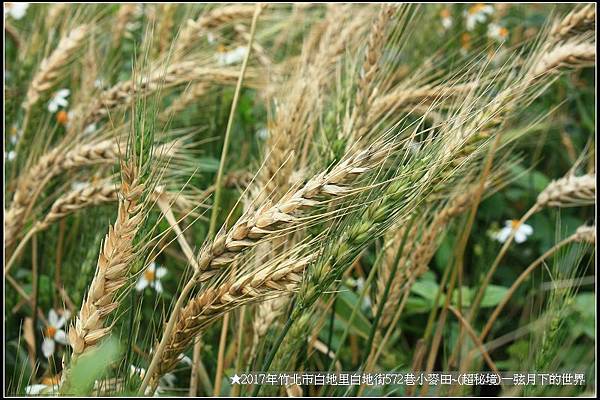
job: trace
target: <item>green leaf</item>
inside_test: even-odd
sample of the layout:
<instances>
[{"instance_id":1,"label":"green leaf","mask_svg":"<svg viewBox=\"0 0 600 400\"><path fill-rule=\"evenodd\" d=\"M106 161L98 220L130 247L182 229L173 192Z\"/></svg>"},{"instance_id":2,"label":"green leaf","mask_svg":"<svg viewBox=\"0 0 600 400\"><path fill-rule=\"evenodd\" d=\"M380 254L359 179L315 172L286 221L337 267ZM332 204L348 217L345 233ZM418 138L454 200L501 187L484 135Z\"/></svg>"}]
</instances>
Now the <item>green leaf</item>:
<instances>
[{"instance_id":1,"label":"green leaf","mask_svg":"<svg viewBox=\"0 0 600 400\"><path fill-rule=\"evenodd\" d=\"M480 307L484 308L496 306L504 297L508 291L508 288L502 286L496 285L489 285L486 290L482 299Z\"/></svg>"}]
</instances>

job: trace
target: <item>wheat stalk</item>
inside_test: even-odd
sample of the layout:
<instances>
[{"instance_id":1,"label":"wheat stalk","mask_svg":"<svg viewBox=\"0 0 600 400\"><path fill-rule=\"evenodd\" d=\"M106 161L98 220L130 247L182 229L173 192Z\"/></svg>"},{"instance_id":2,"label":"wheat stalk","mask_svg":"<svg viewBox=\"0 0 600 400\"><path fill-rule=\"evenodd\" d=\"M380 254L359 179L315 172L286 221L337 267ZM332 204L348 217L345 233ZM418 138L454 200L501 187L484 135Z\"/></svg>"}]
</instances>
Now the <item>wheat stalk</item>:
<instances>
[{"instance_id":1,"label":"wheat stalk","mask_svg":"<svg viewBox=\"0 0 600 400\"><path fill-rule=\"evenodd\" d=\"M551 182L538 196L536 206L539 209L546 206L555 207L570 207L595 204L595 200L596 174L586 174L588 175L577 176L569 175Z\"/></svg>"},{"instance_id":2,"label":"wheat stalk","mask_svg":"<svg viewBox=\"0 0 600 400\"><path fill-rule=\"evenodd\" d=\"M80 25L69 32L66 36L62 38L57 47L48 57L42 60L38 71L33 78L29 87L24 103L24 107L28 109L32 106L39 100L40 96L54 86L60 76L60 71L71 59L83 43L87 35L90 31L89 25Z\"/></svg>"}]
</instances>

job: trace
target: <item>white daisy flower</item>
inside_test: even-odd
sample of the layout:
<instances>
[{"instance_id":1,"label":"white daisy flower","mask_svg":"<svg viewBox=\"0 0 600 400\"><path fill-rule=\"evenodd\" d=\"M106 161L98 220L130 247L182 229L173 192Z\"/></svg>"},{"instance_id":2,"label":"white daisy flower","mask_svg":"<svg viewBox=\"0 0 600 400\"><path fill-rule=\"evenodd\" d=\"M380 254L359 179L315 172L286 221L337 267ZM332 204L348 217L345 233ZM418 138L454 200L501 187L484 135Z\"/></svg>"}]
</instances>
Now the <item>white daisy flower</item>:
<instances>
[{"instance_id":1,"label":"white daisy flower","mask_svg":"<svg viewBox=\"0 0 600 400\"><path fill-rule=\"evenodd\" d=\"M14 145L18 144L17 143L20 139L22 135L22 130L18 129L17 126L13 125L11 128L10 138L10 142Z\"/></svg>"},{"instance_id":2,"label":"white daisy flower","mask_svg":"<svg viewBox=\"0 0 600 400\"><path fill-rule=\"evenodd\" d=\"M269 130L265 127L261 127L263 128L258 129L256 133L257 138L264 141L265 139L266 141L269 136Z\"/></svg>"},{"instance_id":3,"label":"white daisy flower","mask_svg":"<svg viewBox=\"0 0 600 400\"><path fill-rule=\"evenodd\" d=\"M514 239L516 243L522 243L526 241L528 236L529 236L533 233L533 229L530 225L524 224L519 224L519 220L505 220L505 227L496 233L495 239L502 243L504 243L514 231Z\"/></svg>"},{"instance_id":4,"label":"white daisy flower","mask_svg":"<svg viewBox=\"0 0 600 400\"><path fill-rule=\"evenodd\" d=\"M5 16L8 15L14 19L17 20L21 19L26 13L27 10L29 6L29 3L5 3L4 8L4 12Z\"/></svg>"},{"instance_id":5,"label":"white daisy flower","mask_svg":"<svg viewBox=\"0 0 600 400\"><path fill-rule=\"evenodd\" d=\"M160 279L166 275L167 269L163 267L157 267L155 262L152 262L146 269L140 277L136 285L136 291L142 291L150 285L153 288L159 293L163 292L163 288Z\"/></svg>"},{"instance_id":6,"label":"white daisy flower","mask_svg":"<svg viewBox=\"0 0 600 400\"><path fill-rule=\"evenodd\" d=\"M55 384L56 385L38 384L33 384L35 385L30 385L25 387L25 393L28 395L53 394L54 394L58 393L59 385Z\"/></svg>"},{"instance_id":7,"label":"white daisy flower","mask_svg":"<svg viewBox=\"0 0 600 400\"><path fill-rule=\"evenodd\" d=\"M44 339L42 345L42 351L45 357L49 358L54 354L55 350L56 342L64 345L68 345L68 341L66 332L62 328L70 317L70 313L68 310L64 310L61 317L59 317L55 310L51 309L48 315L48 324L44 330Z\"/></svg>"},{"instance_id":8,"label":"white daisy flower","mask_svg":"<svg viewBox=\"0 0 600 400\"><path fill-rule=\"evenodd\" d=\"M95 132L97 128L96 124L92 123L93 124L89 124L86 128L84 128L83 134L85 135L89 135Z\"/></svg>"},{"instance_id":9,"label":"white daisy flower","mask_svg":"<svg viewBox=\"0 0 600 400\"><path fill-rule=\"evenodd\" d=\"M130 365L130 377L132 377L136 375L138 376L143 380L145 376L146 371L145 369L140 367L136 367L135 365Z\"/></svg>"},{"instance_id":10,"label":"white daisy flower","mask_svg":"<svg viewBox=\"0 0 600 400\"><path fill-rule=\"evenodd\" d=\"M68 100L66 99L70 94L70 89L61 89L54 93L48 104L48 111L54 113L58 111L59 107L68 107Z\"/></svg>"},{"instance_id":11,"label":"white daisy flower","mask_svg":"<svg viewBox=\"0 0 600 400\"><path fill-rule=\"evenodd\" d=\"M11 161L15 159L16 157L16 152L13 150L9 150L11 151L5 152L5 158L7 161Z\"/></svg>"},{"instance_id":12,"label":"white daisy flower","mask_svg":"<svg viewBox=\"0 0 600 400\"><path fill-rule=\"evenodd\" d=\"M246 54L247 48L240 46L233 50L224 52L221 52L216 55L218 64L222 66L235 64L241 62L244 58Z\"/></svg>"},{"instance_id":13,"label":"white daisy flower","mask_svg":"<svg viewBox=\"0 0 600 400\"><path fill-rule=\"evenodd\" d=\"M453 23L453 19L452 19L450 11L448 8L444 8L440 13L441 22L442 26L445 30L447 30L452 27Z\"/></svg>"},{"instance_id":14,"label":"white daisy flower","mask_svg":"<svg viewBox=\"0 0 600 400\"><path fill-rule=\"evenodd\" d=\"M508 37L508 29L499 25L495 23L492 23L488 25L488 30L487 34L490 38L499 42L504 42Z\"/></svg>"},{"instance_id":15,"label":"white daisy flower","mask_svg":"<svg viewBox=\"0 0 600 400\"><path fill-rule=\"evenodd\" d=\"M493 14L494 10L493 6L482 3L478 3L468 8L464 13L466 20L466 27L469 31L473 30L478 23L484 23L487 19L488 15Z\"/></svg>"}]
</instances>

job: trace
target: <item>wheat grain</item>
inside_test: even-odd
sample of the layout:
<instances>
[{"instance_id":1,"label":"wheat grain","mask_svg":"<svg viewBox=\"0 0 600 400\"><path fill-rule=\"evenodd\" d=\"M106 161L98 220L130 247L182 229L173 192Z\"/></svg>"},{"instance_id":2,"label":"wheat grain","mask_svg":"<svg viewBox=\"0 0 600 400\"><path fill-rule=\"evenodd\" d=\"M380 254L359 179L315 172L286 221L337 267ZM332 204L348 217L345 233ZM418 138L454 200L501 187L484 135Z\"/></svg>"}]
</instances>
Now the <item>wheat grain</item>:
<instances>
[{"instance_id":1,"label":"wheat grain","mask_svg":"<svg viewBox=\"0 0 600 400\"><path fill-rule=\"evenodd\" d=\"M592 244L595 244L596 240L596 234L595 225L589 226L584 225L579 227L576 231L574 235L574 241L585 242Z\"/></svg>"}]
</instances>

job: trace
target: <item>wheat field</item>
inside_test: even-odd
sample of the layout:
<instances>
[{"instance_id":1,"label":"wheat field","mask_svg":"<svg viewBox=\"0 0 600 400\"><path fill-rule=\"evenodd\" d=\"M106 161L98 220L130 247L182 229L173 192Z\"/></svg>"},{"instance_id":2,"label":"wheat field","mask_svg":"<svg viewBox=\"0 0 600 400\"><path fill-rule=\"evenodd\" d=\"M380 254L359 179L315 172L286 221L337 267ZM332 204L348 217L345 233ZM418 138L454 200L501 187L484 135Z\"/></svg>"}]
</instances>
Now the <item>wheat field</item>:
<instances>
[{"instance_id":1,"label":"wheat field","mask_svg":"<svg viewBox=\"0 0 600 400\"><path fill-rule=\"evenodd\" d=\"M596 180L596 4L212 3L4 3L4 395L9 396L245 396L594 396L596 392L595 234Z\"/></svg>"}]
</instances>

